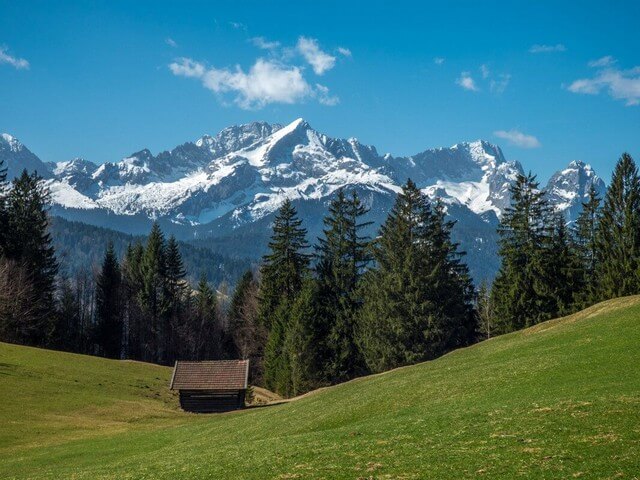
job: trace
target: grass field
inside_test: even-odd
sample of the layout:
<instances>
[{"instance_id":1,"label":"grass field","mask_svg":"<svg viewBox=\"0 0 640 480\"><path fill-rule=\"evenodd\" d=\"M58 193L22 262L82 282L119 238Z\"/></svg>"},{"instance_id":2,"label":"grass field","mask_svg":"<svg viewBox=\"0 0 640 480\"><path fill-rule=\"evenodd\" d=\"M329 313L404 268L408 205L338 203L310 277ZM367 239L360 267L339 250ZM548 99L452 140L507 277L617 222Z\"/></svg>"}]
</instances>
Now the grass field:
<instances>
[{"instance_id":1,"label":"grass field","mask_svg":"<svg viewBox=\"0 0 640 480\"><path fill-rule=\"evenodd\" d=\"M640 478L640 296L602 303L581 313L498 338L450 354L438 360L361 379L309 394L295 401L233 413L201 416L179 412L176 397L166 389L171 369L139 363L113 361L4 344L0 344L0 478L103 479L189 479L426 478Z\"/></svg>"}]
</instances>

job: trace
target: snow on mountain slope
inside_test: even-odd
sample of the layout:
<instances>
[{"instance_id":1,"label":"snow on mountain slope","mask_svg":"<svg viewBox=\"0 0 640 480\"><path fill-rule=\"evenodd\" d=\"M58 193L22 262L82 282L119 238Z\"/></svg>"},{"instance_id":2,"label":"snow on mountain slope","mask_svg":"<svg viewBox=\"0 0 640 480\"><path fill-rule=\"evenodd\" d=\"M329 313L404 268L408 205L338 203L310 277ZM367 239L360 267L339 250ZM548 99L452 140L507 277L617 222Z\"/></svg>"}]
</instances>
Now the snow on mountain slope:
<instances>
[{"instance_id":1,"label":"snow on mountain slope","mask_svg":"<svg viewBox=\"0 0 640 480\"><path fill-rule=\"evenodd\" d=\"M603 180L597 176L591 166L580 161L572 161L565 170L556 172L550 179L545 189L549 200L557 209L565 213L567 217L568 221L575 221L580 213L583 203L587 202L590 189L592 184L602 199L605 192L605 184Z\"/></svg>"},{"instance_id":2,"label":"snow on mountain slope","mask_svg":"<svg viewBox=\"0 0 640 480\"><path fill-rule=\"evenodd\" d=\"M265 225L286 197L292 199L311 218L305 218L311 238L321 232L321 218L329 200L338 188L355 188L372 210L369 217L377 224L383 221L403 183L410 177L427 195L443 199L449 213L458 223L456 229L463 247L481 263L495 255L495 226L510 201L509 189L522 169L520 163L507 161L499 147L482 140L460 143L448 148L430 149L409 157L395 157L390 154L380 155L374 147L361 144L356 138L334 139L318 132L301 118L285 126L260 122L226 128L215 136L204 136L155 155L145 148L120 160L98 166L84 159L45 164L12 136L4 134L0 137L0 158L8 162L10 179L24 168L37 171L44 176L51 191L55 214L68 218L140 234L151 220L157 220L181 238L223 237L251 231L255 241L268 230ZM588 165L573 161L568 168L554 175L547 186L551 202L574 220L591 182L601 189L604 185Z\"/></svg>"}]
</instances>

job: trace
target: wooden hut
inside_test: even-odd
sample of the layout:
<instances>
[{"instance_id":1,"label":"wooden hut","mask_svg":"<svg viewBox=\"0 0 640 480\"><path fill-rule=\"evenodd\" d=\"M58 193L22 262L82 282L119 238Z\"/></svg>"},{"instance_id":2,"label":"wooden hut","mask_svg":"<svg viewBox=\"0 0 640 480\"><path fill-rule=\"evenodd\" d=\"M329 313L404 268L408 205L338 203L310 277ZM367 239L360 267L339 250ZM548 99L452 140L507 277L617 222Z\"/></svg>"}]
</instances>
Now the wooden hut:
<instances>
[{"instance_id":1,"label":"wooden hut","mask_svg":"<svg viewBox=\"0 0 640 480\"><path fill-rule=\"evenodd\" d=\"M202 413L217 412L243 408L248 383L249 360L224 360L220 361L176 361L171 382L170 389L179 391L181 408L186 411Z\"/></svg>"}]
</instances>

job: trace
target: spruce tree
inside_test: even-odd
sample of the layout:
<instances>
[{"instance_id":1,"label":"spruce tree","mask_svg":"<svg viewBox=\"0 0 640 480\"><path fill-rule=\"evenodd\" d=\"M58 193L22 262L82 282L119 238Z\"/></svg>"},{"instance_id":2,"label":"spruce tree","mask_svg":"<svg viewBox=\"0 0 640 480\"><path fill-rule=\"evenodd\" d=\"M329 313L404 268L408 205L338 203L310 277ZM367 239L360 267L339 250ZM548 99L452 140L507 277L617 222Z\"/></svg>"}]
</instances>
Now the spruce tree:
<instances>
[{"instance_id":1,"label":"spruce tree","mask_svg":"<svg viewBox=\"0 0 640 480\"><path fill-rule=\"evenodd\" d=\"M455 222L446 219L444 204L438 199L433 207L427 231L427 250L424 259L428 285L427 293L434 310L432 317L432 322L441 334L440 343L435 349L440 353L471 344L476 339L477 319L473 306L474 294L474 289L467 265L462 261L465 253L459 250L459 245L451 240L451 233Z\"/></svg>"},{"instance_id":2,"label":"spruce tree","mask_svg":"<svg viewBox=\"0 0 640 480\"><path fill-rule=\"evenodd\" d=\"M274 221L272 238L269 244L270 252L264 256L261 271L260 306L260 316L262 324L270 331L265 354L265 381L267 387L277 391L289 376L286 370L288 366L284 346L290 315L290 308L301 288L308 271L309 255L305 252L308 248L306 237L306 229L302 228L302 222L297 216L297 212L288 198L279 210Z\"/></svg>"},{"instance_id":3,"label":"spruce tree","mask_svg":"<svg viewBox=\"0 0 640 480\"><path fill-rule=\"evenodd\" d=\"M47 211L49 200L49 191L43 186L42 178L35 173L29 175L25 169L19 178L14 179L12 187L7 199L8 228L5 243L5 256L23 265L29 275L36 303L33 307L33 322L30 338L25 338L24 343L43 345L49 341L54 332L55 324L55 300L56 278L58 267L52 240L48 230L49 222Z\"/></svg>"},{"instance_id":4,"label":"spruce tree","mask_svg":"<svg viewBox=\"0 0 640 480\"><path fill-rule=\"evenodd\" d=\"M145 323L142 327L141 331L143 351L143 359L151 361L160 361L163 356L163 348L164 342L162 337L163 331L160 324L162 316L166 310L164 293L166 269L166 250L164 236L158 224L154 222L141 260L140 269L142 283L141 290L138 295L142 309L145 315Z\"/></svg>"},{"instance_id":5,"label":"spruce tree","mask_svg":"<svg viewBox=\"0 0 640 480\"><path fill-rule=\"evenodd\" d=\"M510 190L511 196L511 205L506 210L501 220L499 231L500 236L499 251L501 265L492 288L491 297L495 307L496 317L496 334L519 329L549 318L555 313L555 305L546 290L547 274L545 249L550 211L548 204L534 176L530 172L527 176L519 175Z\"/></svg>"},{"instance_id":6,"label":"spruce tree","mask_svg":"<svg viewBox=\"0 0 640 480\"><path fill-rule=\"evenodd\" d=\"M601 200L593 184L591 184L587 202L582 203L582 210L577 220L573 231L574 247L579 263L579 273L581 276L580 282L582 286L581 290L575 292L575 302L578 307L583 308L596 301L597 297L598 284L596 275L597 255L597 237L600 213Z\"/></svg>"},{"instance_id":7,"label":"spruce tree","mask_svg":"<svg viewBox=\"0 0 640 480\"><path fill-rule=\"evenodd\" d=\"M221 333L219 327L217 316L217 299L215 291L209 285L204 274L201 277L197 287L195 299L195 311L191 321L193 325L188 333L192 347L191 355L191 359L196 360L207 360L218 359L220 355Z\"/></svg>"},{"instance_id":8,"label":"spruce tree","mask_svg":"<svg viewBox=\"0 0 640 480\"><path fill-rule=\"evenodd\" d=\"M598 227L597 244L598 255L596 268L598 283L598 296L601 300L640 293L640 179L636 165L630 154L624 153L619 160L615 168L610 185L607 190Z\"/></svg>"},{"instance_id":9,"label":"spruce tree","mask_svg":"<svg viewBox=\"0 0 640 480\"><path fill-rule=\"evenodd\" d=\"M121 304L121 275L120 266L115 252L113 242L108 242L101 268L96 281L96 333L95 338L100 354L108 358L120 358L123 351L123 318Z\"/></svg>"},{"instance_id":10,"label":"spruce tree","mask_svg":"<svg viewBox=\"0 0 640 480\"><path fill-rule=\"evenodd\" d=\"M333 383L346 380L364 372L364 365L355 340L355 318L361 302L355 292L366 265L370 262L369 239L360 232L372 222L362 222L361 218L369 211L361 202L355 190L348 198L341 188L329 206L329 213L324 220L325 228L316 248L317 262L316 270L319 286L318 301L322 320L316 333L323 342L324 348L318 363L324 364L325 374L329 382Z\"/></svg>"},{"instance_id":11,"label":"spruce tree","mask_svg":"<svg viewBox=\"0 0 640 480\"><path fill-rule=\"evenodd\" d=\"M166 246L166 264L164 294L166 310L163 319L162 336L164 340L164 363L170 363L174 360L178 348L177 341L178 343L177 333L184 315L183 308L183 298L185 294L185 287L184 280L186 273L177 241L173 235L169 239Z\"/></svg>"},{"instance_id":12,"label":"spruce tree","mask_svg":"<svg viewBox=\"0 0 640 480\"><path fill-rule=\"evenodd\" d=\"M125 358L143 359L142 339L143 315L139 298L143 283L141 268L142 258L144 255L144 248L140 242L128 245L121 268L122 284L121 290L122 296L122 305L123 311Z\"/></svg>"},{"instance_id":13,"label":"spruce tree","mask_svg":"<svg viewBox=\"0 0 640 480\"><path fill-rule=\"evenodd\" d=\"M309 246L306 239L306 229L302 228L302 221L297 216L296 210L290 200L286 199L280 208L274 220L272 237L269 243L269 253L263 257L263 263L261 269L261 319L268 328L272 324L271 317L282 301L292 301L300 290L309 265L309 255L305 252Z\"/></svg>"},{"instance_id":14,"label":"spruce tree","mask_svg":"<svg viewBox=\"0 0 640 480\"><path fill-rule=\"evenodd\" d=\"M456 346L469 343L475 335L476 328L472 302L473 292L466 267L461 261L461 254L450 238L452 223L445 220L443 205L439 203L432 209L428 200L410 179L399 195L393 208L381 229L373 251L376 266L365 275L363 286L364 303L358 318L358 341L368 367L375 372L432 358Z\"/></svg>"}]
</instances>

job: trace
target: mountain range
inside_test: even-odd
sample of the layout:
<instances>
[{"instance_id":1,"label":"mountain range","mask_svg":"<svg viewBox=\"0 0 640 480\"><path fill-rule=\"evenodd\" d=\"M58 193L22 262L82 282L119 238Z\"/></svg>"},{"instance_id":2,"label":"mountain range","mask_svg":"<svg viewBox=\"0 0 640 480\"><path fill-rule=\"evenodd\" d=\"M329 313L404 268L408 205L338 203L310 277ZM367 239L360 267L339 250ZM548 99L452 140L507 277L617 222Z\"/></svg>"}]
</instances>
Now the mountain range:
<instances>
[{"instance_id":1,"label":"mountain range","mask_svg":"<svg viewBox=\"0 0 640 480\"><path fill-rule=\"evenodd\" d=\"M509 188L523 169L519 162L506 160L499 147L483 140L460 143L448 148L429 149L415 155L404 157L378 153L375 147L362 144L355 138L335 139L316 131L301 118L285 126L261 122L229 127L214 136L207 135L155 155L145 149L114 162L98 165L82 157L56 163L43 161L9 133L0 135L0 160L4 160L11 179L25 169L39 171L51 192L53 215L131 234L145 234L154 220L179 238L230 255L256 259L265 252L273 215L285 198L290 198L297 207L312 240L321 234L323 217L328 203L339 188L355 189L370 209L368 220L373 221L371 236L387 215L402 184L410 177L429 197L443 199L449 216L456 221L454 237L467 253L467 262L476 281L492 278L498 267L496 226L510 201ZM545 188L554 207L565 213L569 222L575 220L592 183L601 194L606 186L589 165L575 160L552 176Z\"/></svg>"}]
</instances>

